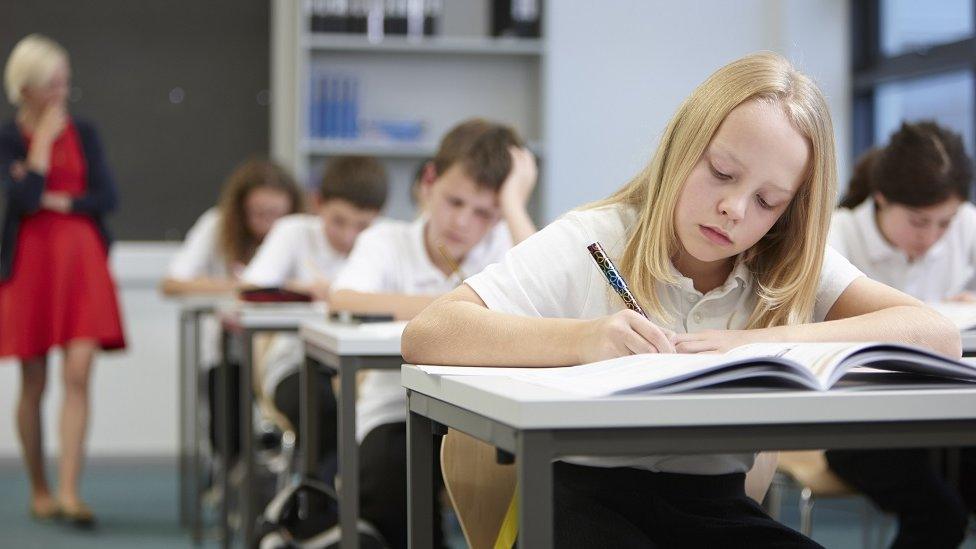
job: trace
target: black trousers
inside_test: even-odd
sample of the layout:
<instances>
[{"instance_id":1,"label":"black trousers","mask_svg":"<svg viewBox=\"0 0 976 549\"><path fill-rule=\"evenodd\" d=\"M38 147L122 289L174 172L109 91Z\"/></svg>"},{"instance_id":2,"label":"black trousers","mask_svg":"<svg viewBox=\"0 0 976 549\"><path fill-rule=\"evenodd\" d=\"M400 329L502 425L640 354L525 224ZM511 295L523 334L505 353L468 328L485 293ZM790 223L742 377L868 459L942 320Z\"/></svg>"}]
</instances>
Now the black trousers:
<instances>
[{"instance_id":1,"label":"black trousers","mask_svg":"<svg viewBox=\"0 0 976 549\"><path fill-rule=\"evenodd\" d=\"M963 541L969 513L976 510L976 448L960 449L961 459L959 471L960 484L958 488L949 485L932 460L932 450L925 449L862 450L826 451L828 465L836 474L867 496L880 508L897 515L899 527L892 548L955 548Z\"/></svg>"},{"instance_id":2,"label":"black trousers","mask_svg":"<svg viewBox=\"0 0 976 549\"><path fill-rule=\"evenodd\" d=\"M317 413L320 467L325 463L334 463L337 449L337 403L332 384L330 375L323 371L317 369L319 391L317 401ZM289 421L296 430L296 443L300 448L302 443L300 436L300 386L299 381L300 375L297 371L284 377L275 387L272 400L275 406ZM326 474L324 478L320 479L332 485L334 479Z\"/></svg>"},{"instance_id":3,"label":"black trousers","mask_svg":"<svg viewBox=\"0 0 976 549\"><path fill-rule=\"evenodd\" d=\"M228 377L228 400L226 404L226 415L229 432L230 448L230 462L233 463L238 458L240 447L240 366L235 363L226 364ZM222 457L219 441L219 431L217 423L217 394L219 387L219 371L222 366L218 365L209 369L207 373L208 379L207 383L208 387L209 408L210 415L209 420L209 439L215 455Z\"/></svg>"},{"instance_id":4,"label":"black trousers","mask_svg":"<svg viewBox=\"0 0 976 549\"><path fill-rule=\"evenodd\" d=\"M378 426L369 432L360 446L360 516L375 526L392 549L405 549L407 545L407 475L406 422L397 422ZM443 482L439 460L441 437L435 436L434 457L434 477L438 484L437 494L442 490ZM434 548L445 546L441 518L435 503L434 522Z\"/></svg>"},{"instance_id":5,"label":"black trousers","mask_svg":"<svg viewBox=\"0 0 976 549\"><path fill-rule=\"evenodd\" d=\"M760 506L746 495L744 489L744 474L712 475L689 475L652 472L630 468L598 468L555 462L554 467L554 497L555 546L562 548L626 548L741 547L745 548L820 547L818 544L770 518Z\"/></svg>"}]
</instances>

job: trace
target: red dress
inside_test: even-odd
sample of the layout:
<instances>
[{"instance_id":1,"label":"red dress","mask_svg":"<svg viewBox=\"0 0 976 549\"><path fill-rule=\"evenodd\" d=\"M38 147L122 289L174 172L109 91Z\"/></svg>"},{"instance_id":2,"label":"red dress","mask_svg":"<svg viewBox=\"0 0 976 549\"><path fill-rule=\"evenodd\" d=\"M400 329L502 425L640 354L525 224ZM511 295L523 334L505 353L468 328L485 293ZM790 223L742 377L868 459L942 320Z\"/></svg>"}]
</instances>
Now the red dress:
<instances>
[{"instance_id":1,"label":"red dress","mask_svg":"<svg viewBox=\"0 0 976 549\"><path fill-rule=\"evenodd\" d=\"M125 344L114 283L108 268L107 249L93 220L88 215L40 210L23 217L19 230L11 277L0 285L0 357L15 356L24 359L45 355L52 346L63 346L74 339L94 339L102 349L123 349ZM87 169L77 128L70 122L52 146L50 166L45 182L45 190L66 192L75 197L85 194L87 183ZM29 136L23 136L29 146Z\"/></svg>"}]
</instances>

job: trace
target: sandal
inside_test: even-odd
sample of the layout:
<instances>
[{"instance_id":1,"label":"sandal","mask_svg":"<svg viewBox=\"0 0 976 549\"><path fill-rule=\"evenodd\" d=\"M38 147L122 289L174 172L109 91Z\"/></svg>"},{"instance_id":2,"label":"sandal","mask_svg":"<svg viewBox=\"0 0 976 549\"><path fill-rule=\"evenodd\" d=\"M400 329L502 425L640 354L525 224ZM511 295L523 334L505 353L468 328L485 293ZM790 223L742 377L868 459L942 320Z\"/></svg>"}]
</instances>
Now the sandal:
<instances>
[{"instance_id":1,"label":"sandal","mask_svg":"<svg viewBox=\"0 0 976 549\"><path fill-rule=\"evenodd\" d=\"M32 503L29 508L29 514L32 519L41 522L48 522L60 518L61 514L61 507L57 501L52 500L49 504L39 507Z\"/></svg>"},{"instance_id":2,"label":"sandal","mask_svg":"<svg viewBox=\"0 0 976 549\"><path fill-rule=\"evenodd\" d=\"M62 520L75 527L83 529L89 529L95 527L96 519L94 513L83 503L78 503L77 505L71 506L61 503L60 506L60 516Z\"/></svg>"}]
</instances>

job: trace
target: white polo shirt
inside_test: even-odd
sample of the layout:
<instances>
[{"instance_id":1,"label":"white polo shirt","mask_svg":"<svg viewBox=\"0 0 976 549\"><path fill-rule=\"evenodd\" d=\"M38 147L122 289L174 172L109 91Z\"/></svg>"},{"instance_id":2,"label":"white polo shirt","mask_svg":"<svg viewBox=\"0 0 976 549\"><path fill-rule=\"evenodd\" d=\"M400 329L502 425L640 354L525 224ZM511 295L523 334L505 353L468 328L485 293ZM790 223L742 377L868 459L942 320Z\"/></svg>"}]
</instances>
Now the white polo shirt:
<instances>
[{"instance_id":1,"label":"white polo shirt","mask_svg":"<svg viewBox=\"0 0 976 549\"><path fill-rule=\"evenodd\" d=\"M308 214L293 214L277 220L248 265L241 277L245 283L263 287L279 287L288 282L311 283L321 278L332 282L345 262L346 256L333 248L327 241L322 220L319 216Z\"/></svg>"},{"instance_id":2,"label":"white polo shirt","mask_svg":"<svg viewBox=\"0 0 976 549\"><path fill-rule=\"evenodd\" d=\"M600 241L610 256L619 262L630 230L636 223L636 209L624 206L606 206L602 208L570 212L508 252L502 262L491 266L465 281L492 310L535 317L590 319L610 315L624 308L622 300L612 291L587 250L589 244ZM694 332L711 329L743 329L757 300L751 273L740 262L723 285L703 295L693 287L692 280L674 272L680 278L676 285L660 285L659 292L662 302L673 307L673 321L665 327L680 333ZM612 467L632 467L654 471L690 474L723 474L749 471L755 454L728 454L724 455L664 455L608 458L576 457L565 460L586 465ZM827 249L812 321L822 321L840 294L861 273L835 251Z\"/></svg>"},{"instance_id":3,"label":"white polo shirt","mask_svg":"<svg viewBox=\"0 0 976 549\"><path fill-rule=\"evenodd\" d=\"M921 257L910 263L906 254L891 245L883 236L875 220L875 204L871 198L853 209L839 209L833 214L829 239L830 245L847 258L867 276L924 301L941 301L964 291L976 290L976 207L968 201L962 204L942 237Z\"/></svg>"},{"instance_id":4,"label":"white polo shirt","mask_svg":"<svg viewBox=\"0 0 976 549\"><path fill-rule=\"evenodd\" d=\"M214 278L225 278L233 276L228 271L227 262L219 246L219 234L222 215L217 207L208 210L200 216L188 232L182 245L169 264L167 276L176 280L187 281L203 277ZM201 333L201 362L208 367L218 364L221 356L220 347L220 325L216 318L208 315L202 321L200 329Z\"/></svg>"},{"instance_id":5,"label":"white polo shirt","mask_svg":"<svg viewBox=\"0 0 976 549\"><path fill-rule=\"evenodd\" d=\"M360 235L346 265L333 284L333 290L344 289L367 293L392 293L437 296L453 290L461 282L456 275L446 276L435 266L427 252L424 240L425 219L421 218L411 222L393 221L372 227ZM372 429L382 424L406 421L406 406L405 391L401 384L399 371L368 371L361 382L357 410L357 439L361 441ZM487 265L500 260L511 245L510 233L506 230L492 230L468 253L460 267L462 272L469 275L482 271Z\"/></svg>"},{"instance_id":6,"label":"white polo shirt","mask_svg":"<svg viewBox=\"0 0 976 549\"><path fill-rule=\"evenodd\" d=\"M219 244L218 240L220 227L221 215L218 208L211 208L201 215L188 232L180 249L171 261L167 273L170 278L178 280L190 280L202 277L221 278L228 276L226 261L219 249Z\"/></svg>"},{"instance_id":7,"label":"white polo shirt","mask_svg":"<svg viewBox=\"0 0 976 549\"><path fill-rule=\"evenodd\" d=\"M332 282L345 263L347 257L331 247L326 238L322 219L318 215L304 214L293 214L277 220L241 276L242 282L263 287L280 287L289 282L308 284L322 279ZM262 372L261 385L266 395L273 396L275 388L285 377L298 371L303 357L302 345L299 336L289 333L280 333L275 335L262 360L261 368Z\"/></svg>"}]
</instances>

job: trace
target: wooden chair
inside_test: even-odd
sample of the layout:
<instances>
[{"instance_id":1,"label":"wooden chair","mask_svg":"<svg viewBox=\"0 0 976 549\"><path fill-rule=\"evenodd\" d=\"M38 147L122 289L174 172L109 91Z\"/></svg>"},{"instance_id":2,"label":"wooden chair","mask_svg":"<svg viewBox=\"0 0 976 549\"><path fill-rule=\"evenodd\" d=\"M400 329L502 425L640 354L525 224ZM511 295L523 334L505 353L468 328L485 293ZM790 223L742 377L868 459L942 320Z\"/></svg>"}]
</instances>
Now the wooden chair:
<instances>
[{"instance_id":1,"label":"wooden chair","mask_svg":"<svg viewBox=\"0 0 976 549\"><path fill-rule=\"evenodd\" d=\"M496 460L496 448L458 431L449 430L442 443L440 459L447 493L454 508L466 540L471 549L494 549L502 526L515 494L516 480L514 465L499 465Z\"/></svg>"}]
</instances>

